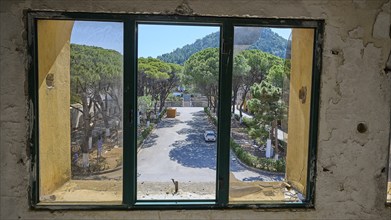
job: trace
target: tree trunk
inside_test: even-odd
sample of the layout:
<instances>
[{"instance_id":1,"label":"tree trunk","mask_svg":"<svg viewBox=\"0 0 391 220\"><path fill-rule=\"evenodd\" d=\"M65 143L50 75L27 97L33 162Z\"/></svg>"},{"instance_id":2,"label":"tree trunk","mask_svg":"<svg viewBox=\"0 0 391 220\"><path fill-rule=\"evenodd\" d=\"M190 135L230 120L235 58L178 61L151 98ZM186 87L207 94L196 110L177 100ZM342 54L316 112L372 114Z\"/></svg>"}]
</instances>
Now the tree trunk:
<instances>
[{"instance_id":1,"label":"tree trunk","mask_svg":"<svg viewBox=\"0 0 391 220\"><path fill-rule=\"evenodd\" d=\"M241 105L240 103L239 113L241 119L242 117L242 111L245 100L242 100Z\"/></svg>"},{"instance_id":2,"label":"tree trunk","mask_svg":"<svg viewBox=\"0 0 391 220\"><path fill-rule=\"evenodd\" d=\"M105 128L105 136L108 137L110 136L110 132L109 117L107 101L107 95L106 93L106 98L105 103L106 103L105 105L99 93L98 93L93 97L95 97L99 105L99 108L98 108L104 122Z\"/></svg>"},{"instance_id":3,"label":"tree trunk","mask_svg":"<svg viewBox=\"0 0 391 220\"><path fill-rule=\"evenodd\" d=\"M89 165L88 153L89 153L89 142L92 132L91 125L91 120L90 109L88 103L87 96L84 92L81 96L82 96L83 114L84 129L83 130L84 136L83 134L83 139L81 147L81 150L83 154L83 167L88 167Z\"/></svg>"},{"instance_id":4,"label":"tree trunk","mask_svg":"<svg viewBox=\"0 0 391 220\"><path fill-rule=\"evenodd\" d=\"M157 102L159 101L155 100L154 107L154 113L156 116L157 108Z\"/></svg>"},{"instance_id":5,"label":"tree trunk","mask_svg":"<svg viewBox=\"0 0 391 220\"><path fill-rule=\"evenodd\" d=\"M213 107L213 112L216 113L217 106L218 104L218 88L214 86L212 88Z\"/></svg>"},{"instance_id":6,"label":"tree trunk","mask_svg":"<svg viewBox=\"0 0 391 220\"><path fill-rule=\"evenodd\" d=\"M279 154L279 150L278 148L279 144L278 137L278 131L277 120L274 120L273 123L274 134L275 144L274 142L275 148L275 158L278 158Z\"/></svg>"},{"instance_id":7,"label":"tree trunk","mask_svg":"<svg viewBox=\"0 0 391 220\"><path fill-rule=\"evenodd\" d=\"M235 113L235 110L237 98L239 89L241 86L241 80L237 78L236 77L236 82L237 83L233 83L232 88L232 94L233 92L232 97L234 99L230 101L234 102L232 104L232 113ZM234 80L232 81L234 82Z\"/></svg>"},{"instance_id":8,"label":"tree trunk","mask_svg":"<svg viewBox=\"0 0 391 220\"><path fill-rule=\"evenodd\" d=\"M246 87L243 92L242 98L242 102L241 102L239 110L240 118L242 117L243 106L246 101L246 97L248 92L248 90Z\"/></svg>"},{"instance_id":9,"label":"tree trunk","mask_svg":"<svg viewBox=\"0 0 391 220\"><path fill-rule=\"evenodd\" d=\"M237 97L237 93L238 91L236 88L234 91L233 89L233 93L232 108L232 113L234 114L235 113L235 109Z\"/></svg>"},{"instance_id":10,"label":"tree trunk","mask_svg":"<svg viewBox=\"0 0 391 220\"><path fill-rule=\"evenodd\" d=\"M160 111L161 113L165 105L165 100L167 99L168 95L164 95L160 97L160 101L159 112L160 115Z\"/></svg>"}]
</instances>

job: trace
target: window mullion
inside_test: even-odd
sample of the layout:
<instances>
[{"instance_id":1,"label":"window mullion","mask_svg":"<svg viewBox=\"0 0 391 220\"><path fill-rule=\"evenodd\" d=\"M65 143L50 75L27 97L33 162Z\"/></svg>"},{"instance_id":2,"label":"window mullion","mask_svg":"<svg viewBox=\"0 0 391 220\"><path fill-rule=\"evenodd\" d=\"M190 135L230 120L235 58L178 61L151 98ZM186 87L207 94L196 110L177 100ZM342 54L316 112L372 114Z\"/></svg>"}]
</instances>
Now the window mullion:
<instances>
[{"instance_id":1,"label":"window mullion","mask_svg":"<svg viewBox=\"0 0 391 220\"><path fill-rule=\"evenodd\" d=\"M123 131L124 145L123 168L123 203L127 205L133 206L135 202L136 188L136 137L137 132L136 117L135 113L137 108L136 97L137 80L136 67L136 61L137 57L136 52L136 34L135 21L131 19L127 19L124 23L124 97L123 95L124 110L123 114L124 120L124 127Z\"/></svg>"},{"instance_id":2,"label":"window mullion","mask_svg":"<svg viewBox=\"0 0 391 220\"><path fill-rule=\"evenodd\" d=\"M220 99L218 113L218 138L217 161L217 204L220 206L225 206L228 204L229 186L229 174L230 142L230 138L231 98L232 77L233 57L233 24L230 22L224 22L223 25L220 37L221 46L220 47L220 78L219 95Z\"/></svg>"}]
</instances>

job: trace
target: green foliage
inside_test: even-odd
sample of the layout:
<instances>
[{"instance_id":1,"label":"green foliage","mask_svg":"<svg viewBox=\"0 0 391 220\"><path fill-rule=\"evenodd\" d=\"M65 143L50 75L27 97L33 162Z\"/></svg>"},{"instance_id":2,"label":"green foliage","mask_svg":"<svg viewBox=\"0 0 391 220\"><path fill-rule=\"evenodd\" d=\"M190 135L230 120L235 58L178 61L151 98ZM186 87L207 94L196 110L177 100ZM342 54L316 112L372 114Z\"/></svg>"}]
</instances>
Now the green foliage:
<instances>
[{"instance_id":1,"label":"green foliage","mask_svg":"<svg viewBox=\"0 0 391 220\"><path fill-rule=\"evenodd\" d=\"M208 107L204 107L204 111L207 115L209 119L210 119L215 126L217 126L217 124L218 122L216 117L211 114L209 109Z\"/></svg>"},{"instance_id":2,"label":"green foliage","mask_svg":"<svg viewBox=\"0 0 391 220\"><path fill-rule=\"evenodd\" d=\"M236 104L237 96L238 92L244 81L245 76L247 76L251 68L247 63L247 61L245 57L241 54L237 54L234 58L232 81L232 94L233 96L232 109L234 109Z\"/></svg>"},{"instance_id":3,"label":"green foliage","mask_svg":"<svg viewBox=\"0 0 391 220\"><path fill-rule=\"evenodd\" d=\"M188 87L192 87L195 92L198 92L208 97L208 104L215 110L217 106L218 95L219 71L219 52L217 48L208 48L192 55L186 62L184 67L183 78L184 82Z\"/></svg>"},{"instance_id":4,"label":"green foliage","mask_svg":"<svg viewBox=\"0 0 391 220\"><path fill-rule=\"evenodd\" d=\"M247 63L247 61L243 54L238 54L234 57L233 72L233 77L246 75L250 70L251 68Z\"/></svg>"},{"instance_id":5,"label":"green foliage","mask_svg":"<svg viewBox=\"0 0 391 220\"><path fill-rule=\"evenodd\" d=\"M210 48L218 48L219 44L220 32L215 32L200 39L191 44L186 45L182 48L178 48L172 52L161 55L156 58L166 62L179 64L183 65L188 58L193 54L205 49ZM258 30L260 34L256 35L251 34L251 39L255 35L258 38L249 40L253 44L247 49L253 49L258 50L269 53L282 58L285 58L286 50L288 41L272 31L270 28L262 28ZM240 43L243 41L247 41L247 35L248 30L243 30L235 29L235 43ZM238 35L241 38L237 38ZM253 33L253 31L250 32Z\"/></svg>"},{"instance_id":6,"label":"green foliage","mask_svg":"<svg viewBox=\"0 0 391 220\"><path fill-rule=\"evenodd\" d=\"M117 51L105 49L99 47L73 44L70 45L70 72L71 102L72 104L79 103L82 105L82 109L77 109L82 112L84 121L83 126L83 138L81 146L83 153L88 152L88 140L92 133L93 127L96 123L95 122L98 118L91 115L91 109L93 106L102 117L106 128L109 128L109 120L107 114L107 106L103 101L101 96L110 96L112 100L116 100L117 106L120 112L121 107L118 101L119 94L122 93L121 77L123 72L123 56ZM117 115L118 119L121 120L121 116Z\"/></svg>"},{"instance_id":7,"label":"green foliage","mask_svg":"<svg viewBox=\"0 0 391 220\"><path fill-rule=\"evenodd\" d=\"M157 105L159 101L160 107L159 112L164 108L164 103L168 96L172 91L178 84L182 73L183 67L177 64L170 63L166 63L160 60L153 58L138 58L138 86L137 90L138 96L150 95L154 104L154 112L157 113Z\"/></svg>"},{"instance_id":8,"label":"green foliage","mask_svg":"<svg viewBox=\"0 0 391 220\"><path fill-rule=\"evenodd\" d=\"M154 127L154 126L152 123L151 125L145 128L141 132L141 136L138 136L137 139L137 148L139 148L145 139L149 136L152 131Z\"/></svg>"},{"instance_id":9,"label":"green foliage","mask_svg":"<svg viewBox=\"0 0 391 220\"><path fill-rule=\"evenodd\" d=\"M253 50L246 50L241 52L241 53L245 58L247 61L247 63L250 67L250 77L256 78L257 79L252 81L256 82L261 82L268 74L270 69L274 66L283 66L284 62L284 60L271 54L263 52L259 50L251 49Z\"/></svg>"},{"instance_id":10,"label":"green foliage","mask_svg":"<svg viewBox=\"0 0 391 220\"><path fill-rule=\"evenodd\" d=\"M192 55L186 62L184 66L184 82L189 85L194 85L198 88L199 92L205 92L204 88L207 88L213 86L217 86L218 82L219 70L219 52L217 48L209 48L204 50L203 50Z\"/></svg>"},{"instance_id":11,"label":"green foliage","mask_svg":"<svg viewBox=\"0 0 391 220\"><path fill-rule=\"evenodd\" d=\"M285 119L284 118L286 115L286 107L281 98L281 89L274 86L270 83L264 80L261 84L255 84L251 87L251 91L252 99L248 100L249 109L254 113L254 118L255 126L252 126L249 133L252 138L257 139L257 141L261 142L268 137L273 121Z\"/></svg>"},{"instance_id":12,"label":"green foliage","mask_svg":"<svg viewBox=\"0 0 391 220\"><path fill-rule=\"evenodd\" d=\"M167 111L167 108L164 108L160 113L158 119L161 120L165 115Z\"/></svg>"},{"instance_id":13,"label":"green foliage","mask_svg":"<svg viewBox=\"0 0 391 220\"><path fill-rule=\"evenodd\" d=\"M149 125L151 126L145 128L142 132L141 135L143 139L147 138L150 133L151 133L153 129L153 125Z\"/></svg>"},{"instance_id":14,"label":"green foliage","mask_svg":"<svg viewBox=\"0 0 391 220\"><path fill-rule=\"evenodd\" d=\"M255 83L262 82L265 77L266 77L270 67L278 58L272 55L263 52L258 50L245 50L240 53L247 60L247 64L250 68L249 71L240 77L241 94L242 94L241 98L242 102L241 101L239 112L240 110L240 116L242 116L242 108L245 102L248 98L247 96L251 86ZM237 89L235 79L233 79L233 92L235 96ZM234 95L234 102L236 98Z\"/></svg>"},{"instance_id":15,"label":"green foliage","mask_svg":"<svg viewBox=\"0 0 391 220\"><path fill-rule=\"evenodd\" d=\"M178 101L182 101L182 97L176 96L175 96L171 93L170 93L167 98L166 100L169 101L177 102Z\"/></svg>"},{"instance_id":16,"label":"green foliage","mask_svg":"<svg viewBox=\"0 0 391 220\"><path fill-rule=\"evenodd\" d=\"M255 121L253 119L245 117L242 118L242 123L247 127L249 128L255 125Z\"/></svg>"},{"instance_id":17,"label":"green foliage","mask_svg":"<svg viewBox=\"0 0 391 220\"><path fill-rule=\"evenodd\" d=\"M286 80L287 76L285 69L283 65L273 65L269 70L269 72L266 79L269 82L274 86L279 88L283 88L284 84L284 80L285 78Z\"/></svg>"},{"instance_id":18,"label":"green foliage","mask_svg":"<svg viewBox=\"0 0 391 220\"><path fill-rule=\"evenodd\" d=\"M263 170L275 172L285 172L286 166L285 160L284 159L276 160L269 158L261 158L257 157L246 151L238 144L232 139L231 138L230 145L231 149L233 150L235 154L239 159L240 161L249 166Z\"/></svg>"},{"instance_id":19,"label":"green foliage","mask_svg":"<svg viewBox=\"0 0 391 220\"><path fill-rule=\"evenodd\" d=\"M81 103L81 99L79 95L73 91L71 91L70 103L73 104L77 103Z\"/></svg>"},{"instance_id":20,"label":"green foliage","mask_svg":"<svg viewBox=\"0 0 391 220\"><path fill-rule=\"evenodd\" d=\"M71 97L71 103L81 103L83 100L82 96L93 96L94 94L102 92L104 87L112 86L116 84L121 80L121 76L123 72L123 57L119 52L112 50L104 49L99 47L82 45L71 44L70 61Z\"/></svg>"},{"instance_id":21,"label":"green foliage","mask_svg":"<svg viewBox=\"0 0 391 220\"><path fill-rule=\"evenodd\" d=\"M145 96L138 96L138 109L142 112L146 112L151 109L152 109L153 106L152 97L149 95Z\"/></svg>"},{"instance_id":22,"label":"green foliage","mask_svg":"<svg viewBox=\"0 0 391 220\"><path fill-rule=\"evenodd\" d=\"M218 48L219 46L219 36L220 36L219 32L215 32L195 41L194 43L186 45L182 48L178 48L172 52L171 53L167 53L157 57L159 59L166 62L179 64L182 65L195 53L208 48Z\"/></svg>"},{"instance_id":23,"label":"green foliage","mask_svg":"<svg viewBox=\"0 0 391 220\"><path fill-rule=\"evenodd\" d=\"M161 80L168 79L169 77L170 66L166 63L154 58L139 58L138 61L138 72L146 75L146 77L152 79Z\"/></svg>"},{"instance_id":24,"label":"green foliage","mask_svg":"<svg viewBox=\"0 0 391 220\"><path fill-rule=\"evenodd\" d=\"M105 82L114 80L119 79L123 72L123 59L122 55L118 52L113 50L104 49L99 47L82 45L71 44L71 61L70 65L71 69L71 80L76 82L76 81L83 85L89 86L98 82Z\"/></svg>"},{"instance_id":25,"label":"green foliage","mask_svg":"<svg viewBox=\"0 0 391 220\"><path fill-rule=\"evenodd\" d=\"M282 58L285 58L287 45L288 41L272 31L270 28L261 28L260 32L260 36L259 39L248 49L258 49L264 52L266 52Z\"/></svg>"}]
</instances>

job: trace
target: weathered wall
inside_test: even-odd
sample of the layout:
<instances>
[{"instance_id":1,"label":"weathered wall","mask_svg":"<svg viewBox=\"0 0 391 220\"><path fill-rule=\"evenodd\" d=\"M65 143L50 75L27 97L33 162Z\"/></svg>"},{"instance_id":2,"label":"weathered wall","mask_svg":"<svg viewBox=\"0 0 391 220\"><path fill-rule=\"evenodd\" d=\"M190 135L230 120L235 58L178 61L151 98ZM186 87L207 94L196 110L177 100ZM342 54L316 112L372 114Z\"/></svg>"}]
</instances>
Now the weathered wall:
<instances>
[{"instance_id":1,"label":"weathered wall","mask_svg":"<svg viewBox=\"0 0 391 220\"><path fill-rule=\"evenodd\" d=\"M384 206L386 195L386 169L390 126L391 85L390 73L386 74L384 70L391 46L389 34L391 0L353 0L349 1L293 0L270 1L266 0L219 0L211 1L189 0L189 5L195 14L270 17L326 19L321 82L318 152L315 209L298 211L284 210L260 212L255 210L159 211L97 211L89 212L81 211L65 212L33 211L28 208L29 157L26 151L28 135L27 89L27 48L25 19L23 10L28 9L104 12L155 12L162 13L173 12L182 1L178 0L155 1L149 0L77 0L59 1L40 0L12 1L2 0L0 8L0 38L1 46L0 56L1 140L1 164L0 219L44 219L48 218L61 219L154 219L162 218L169 219L199 218L240 219L294 218L298 219L313 218L331 219L344 218L388 219L391 214L391 209ZM356 127L360 121L369 126L366 132L358 133Z\"/></svg>"},{"instance_id":2,"label":"weathered wall","mask_svg":"<svg viewBox=\"0 0 391 220\"><path fill-rule=\"evenodd\" d=\"M310 111L311 101L310 96L312 89L311 87L312 79L313 55L314 29L298 29L292 29L291 70L290 76L289 99L288 130L288 139L286 163L286 177L289 183L290 183L301 192L305 194L306 188L307 174L308 148L310 117Z\"/></svg>"},{"instance_id":3,"label":"weathered wall","mask_svg":"<svg viewBox=\"0 0 391 220\"><path fill-rule=\"evenodd\" d=\"M58 188L71 178L71 160L70 149L71 143L70 132L70 113L69 109L70 103L70 37L73 25L73 21L50 21L44 20L38 22L38 71L39 115L44 117L39 117L39 133L40 175L40 195L46 195Z\"/></svg>"}]
</instances>

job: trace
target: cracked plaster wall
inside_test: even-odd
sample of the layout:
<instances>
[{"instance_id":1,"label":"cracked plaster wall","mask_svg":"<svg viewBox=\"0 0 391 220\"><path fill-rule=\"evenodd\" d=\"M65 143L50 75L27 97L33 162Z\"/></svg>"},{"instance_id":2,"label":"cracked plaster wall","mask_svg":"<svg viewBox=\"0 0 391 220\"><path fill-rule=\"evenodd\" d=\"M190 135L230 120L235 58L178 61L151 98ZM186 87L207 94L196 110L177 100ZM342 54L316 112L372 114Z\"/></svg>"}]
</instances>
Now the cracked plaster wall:
<instances>
[{"instance_id":1,"label":"cracked plaster wall","mask_svg":"<svg viewBox=\"0 0 391 220\"><path fill-rule=\"evenodd\" d=\"M160 1L146 0L24 0L0 0L0 72L1 145L0 166L1 172L0 189L0 219L132 219L186 218L233 219L295 218L300 219L326 218L330 219L343 218L388 219L391 214L391 208L385 207L387 174L387 155L389 144L391 93L391 73L384 72L391 46L390 33L391 0L331 0L327 1L315 0L225 0L204 1L198 0L189 0L187 5L180 0L164 0ZM75 211L33 211L28 208L29 159L27 149L28 130L27 69L27 35L23 9L100 12L127 12L170 13L183 11L201 15L214 15L325 19L325 30L321 84L315 210L235 210L139 211L95 211L91 212ZM360 134L356 128L359 121L368 125L368 131Z\"/></svg>"}]
</instances>

